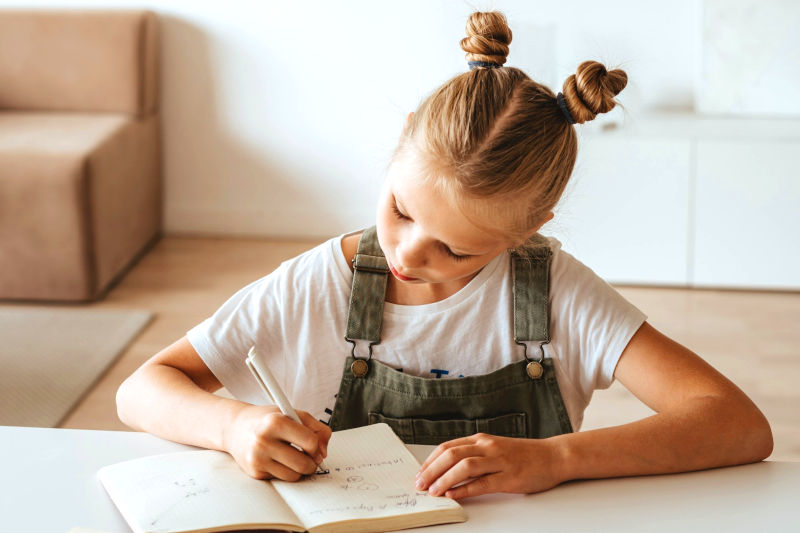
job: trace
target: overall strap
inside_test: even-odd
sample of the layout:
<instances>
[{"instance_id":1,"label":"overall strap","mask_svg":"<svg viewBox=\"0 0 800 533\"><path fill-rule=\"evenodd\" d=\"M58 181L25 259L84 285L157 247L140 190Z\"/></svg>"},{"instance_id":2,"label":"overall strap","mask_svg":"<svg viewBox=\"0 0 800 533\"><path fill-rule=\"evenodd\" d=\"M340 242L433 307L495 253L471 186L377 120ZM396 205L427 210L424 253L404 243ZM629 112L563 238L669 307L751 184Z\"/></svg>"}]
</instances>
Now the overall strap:
<instances>
[{"instance_id":1,"label":"overall strap","mask_svg":"<svg viewBox=\"0 0 800 533\"><path fill-rule=\"evenodd\" d=\"M370 345L379 343L381 330L384 303L389 271L388 264L379 245L375 226L364 230L360 238L357 252L352 261L354 267L353 278L345 338L349 341L354 340L369 340Z\"/></svg>"},{"instance_id":2,"label":"overall strap","mask_svg":"<svg viewBox=\"0 0 800 533\"><path fill-rule=\"evenodd\" d=\"M545 238L537 235L533 245L511 254L513 289L514 340L518 343L533 341L543 343L550 342L549 276L552 253ZM389 268L377 239L375 226L365 230L360 238L357 252L353 260L354 271L345 338L349 340L366 340L373 344L379 343Z\"/></svg>"},{"instance_id":3,"label":"overall strap","mask_svg":"<svg viewBox=\"0 0 800 533\"><path fill-rule=\"evenodd\" d=\"M512 258L513 302L514 326L514 340L519 344L529 341L534 341L544 344L550 342L549 327L549 275L552 252L546 239L537 234L533 244L511 254Z\"/></svg>"}]
</instances>

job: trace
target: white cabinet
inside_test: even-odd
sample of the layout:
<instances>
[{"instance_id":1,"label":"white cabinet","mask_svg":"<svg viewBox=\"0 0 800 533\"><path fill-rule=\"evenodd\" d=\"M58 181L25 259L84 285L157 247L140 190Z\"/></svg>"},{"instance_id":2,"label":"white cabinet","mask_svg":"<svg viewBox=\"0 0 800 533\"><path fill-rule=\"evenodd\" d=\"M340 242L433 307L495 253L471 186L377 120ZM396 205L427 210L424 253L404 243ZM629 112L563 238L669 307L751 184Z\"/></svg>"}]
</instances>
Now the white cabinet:
<instances>
[{"instance_id":1,"label":"white cabinet","mask_svg":"<svg viewBox=\"0 0 800 533\"><path fill-rule=\"evenodd\" d=\"M766 140L697 141L696 201L693 284L699 286L771 288L800 288L800 171L797 160L800 155L800 141Z\"/></svg>"},{"instance_id":2,"label":"white cabinet","mask_svg":"<svg viewBox=\"0 0 800 533\"><path fill-rule=\"evenodd\" d=\"M541 231L557 236L564 248L602 277L612 282L641 284L684 285L687 279L687 251L690 144L688 140L636 139L627 137L581 139L575 171L552 223Z\"/></svg>"},{"instance_id":3,"label":"white cabinet","mask_svg":"<svg viewBox=\"0 0 800 533\"><path fill-rule=\"evenodd\" d=\"M611 283L720 288L800 289L800 165L800 120L717 119L677 114L636 117L623 127L604 132L603 121L582 127L577 166L554 219L541 230L557 237L568 251Z\"/></svg>"}]
</instances>

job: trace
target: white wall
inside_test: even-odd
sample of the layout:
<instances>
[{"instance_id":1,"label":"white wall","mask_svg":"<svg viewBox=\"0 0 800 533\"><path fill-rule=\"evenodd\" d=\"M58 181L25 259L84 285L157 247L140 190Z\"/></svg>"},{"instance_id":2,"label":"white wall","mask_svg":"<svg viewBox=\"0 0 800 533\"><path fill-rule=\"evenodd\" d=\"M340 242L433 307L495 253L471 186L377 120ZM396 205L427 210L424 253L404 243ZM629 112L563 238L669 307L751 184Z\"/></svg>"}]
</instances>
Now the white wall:
<instances>
[{"instance_id":1,"label":"white wall","mask_svg":"<svg viewBox=\"0 0 800 533\"><path fill-rule=\"evenodd\" d=\"M374 204L389 158L405 118L432 89L468 68L459 45L467 16L475 9L505 11L514 34L508 64L521 68L556 91L582 60L595 59L626 70L630 82L619 98L626 110L616 109L594 122L636 124L654 113L692 113L698 108L697 93L708 101L709 80L723 84L726 71L736 73L738 57L709 79L707 42L717 20L732 17L740 24L761 0L680 0L664 2L574 0L566 2L519 0L312 1L308 0L256 1L143 0L139 2L0 0L0 7L147 7L160 15L162 38L162 104L165 139L165 223L168 234L254 235L285 238L329 236L372 224ZM569 249L610 280L691 285L694 255L693 173L686 140L678 135L656 144L635 145L636 157L625 160L627 149L581 128L581 150L573 182L544 232L558 235ZM796 11L791 3L770 0L771 12ZM658 172L637 182L639 171L658 164ZM654 229L630 223L646 214ZM657 246L653 231L660 231L667 247ZM783 86L775 94L787 94Z\"/></svg>"},{"instance_id":2,"label":"white wall","mask_svg":"<svg viewBox=\"0 0 800 533\"><path fill-rule=\"evenodd\" d=\"M557 90L582 60L593 58L624 67L632 81L620 99L634 112L655 108L691 108L699 22L697 0L656 4L633 1L599 2L505 1L486 2L434 1L283 1L277 2L160 0L135 2L90 1L0 2L0 6L91 7L147 7L160 14L163 43L162 105L165 131L165 223L167 232L322 237L370 224L374 217L374 203L389 158L405 117L429 91L467 67L459 44L468 14L476 8L504 10L515 33L508 62Z\"/></svg>"}]
</instances>

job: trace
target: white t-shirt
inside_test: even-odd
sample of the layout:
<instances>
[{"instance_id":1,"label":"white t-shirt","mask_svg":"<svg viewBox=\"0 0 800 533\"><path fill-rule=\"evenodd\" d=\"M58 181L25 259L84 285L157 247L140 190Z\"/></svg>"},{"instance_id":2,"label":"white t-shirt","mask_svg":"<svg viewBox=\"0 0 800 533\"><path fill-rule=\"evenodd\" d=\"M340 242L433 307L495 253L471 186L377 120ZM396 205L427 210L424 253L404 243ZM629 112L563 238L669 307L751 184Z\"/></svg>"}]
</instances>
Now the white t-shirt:
<instances>
[{"instance_id":1,"label":"white t-shirt","mask_svg":"<svg viewBox=\"0 0 800 533\"><path fill-rule=\"evenodd\" d=\"M327 423L332 412L346 358L353 347L344 338L353 275L341 250L341 235L281 264L275 271L239 290L212 315L187 333L189 341L212 372L237 400L260 405L268 403L243 361L252 345L256 345L294 406ZM509 254L505 251L480 271L464 288L444 300L424 305L399 305L385 302L381 341L373 350L373 358L411 375L444 379L489 373L523 358L522 348L513 341L512 287ZM544 346L546 356L554 359L557 380L574 430L578 430L594 390L610 387L617 362L628 342L647 317L596 274L564 250L557 239L548 237L552 251L550 299L551 342ZM529 356L539 357L537 344L529 346ZM367 356L366 345L358 345L356 355Z\"/></svg>"}]
</instances>

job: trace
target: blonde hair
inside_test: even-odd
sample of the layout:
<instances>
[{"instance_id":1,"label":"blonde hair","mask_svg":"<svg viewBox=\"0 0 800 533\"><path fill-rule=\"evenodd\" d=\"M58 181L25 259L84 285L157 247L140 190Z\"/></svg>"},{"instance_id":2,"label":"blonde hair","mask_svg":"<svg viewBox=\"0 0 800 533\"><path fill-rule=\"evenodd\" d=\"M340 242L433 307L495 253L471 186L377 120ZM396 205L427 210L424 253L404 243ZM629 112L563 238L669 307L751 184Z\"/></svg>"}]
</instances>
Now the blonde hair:
<instances>
[{"instance_id":1,"label":"blonde hair","mask_svg":"<svg viewBox=\"0 0 800 533\"><path fill-rule=\"evenodd\" d=\"M410 119L391 160L410 150L421 156L428 177L460 199L479 200L459 203L467 216L480 227L497 232L515 242L520 242L542 223L561 197L573 169L577 153L577 138L575 130L559 107L555 94L547 87L533 80L521 70L513 67L491 68L479 67L451 78L426 98ZM621 70L608 70L597 61L585 61L579 65L576 73L568 77L562 88L566 106L576 123L583 123L615 108L614 98L626 85L628 76ZM501 65L505 64L512 33L503 14L495 11L471 13L466 26L467 37L459 42L469 61L479 61Z\"/></svg>"}]
</instances>

